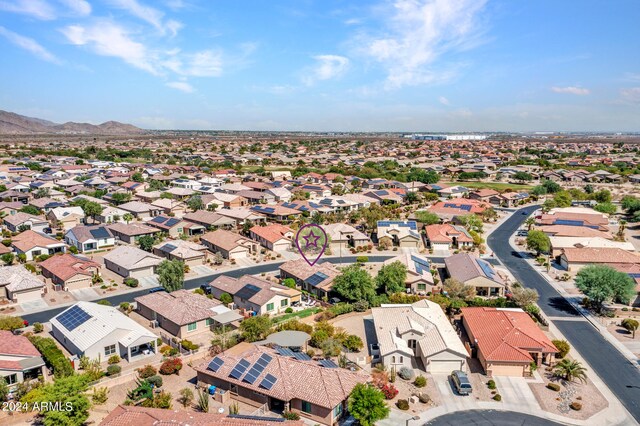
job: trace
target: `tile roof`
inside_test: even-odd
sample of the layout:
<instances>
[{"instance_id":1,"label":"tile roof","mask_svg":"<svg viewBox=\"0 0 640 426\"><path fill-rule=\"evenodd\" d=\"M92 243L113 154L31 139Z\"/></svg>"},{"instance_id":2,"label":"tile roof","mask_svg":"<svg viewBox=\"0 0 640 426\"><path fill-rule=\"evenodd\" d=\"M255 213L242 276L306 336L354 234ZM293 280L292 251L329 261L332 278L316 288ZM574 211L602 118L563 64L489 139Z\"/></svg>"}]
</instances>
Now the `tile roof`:
<instances>
[{"instance_id":1,"label":"tile roof","mask_svg":"<svg viewBox=\"0 0 640 426\"><path fill-rule=\"evenodd\" d=\"M258 287L259 291L249 298L248 301L258 306L262 306L277 295L286 296L291 296L293 292L299 294L298 290L291 289L282 285L273 283L257 277L249 275L244 275L238 278L234 278L224 275L220 275L208 285L223 292L228 293L233 296L248 284Z\"/></svg>"},{"instance_id":2,"label":"tile roof","mask_svg":"<svg viewBox=\"0 0 640 426\"><path fill-rule=\"evenodd\" d=\"M221 302L201 295L195 294L187 290L182 289L171 293L161 292L151 293L134 299L139 305L141 304L149 308L170 321L180 326L213 317L219 313L211 309L221 306Z\"/></svg>"},{"instance_id":3,"label":"tile roof","mask_svg":"<svg viewBox=\"0 0 640 426\"><path fill-rule=\"evenodd\" d=\"M39 351L35 347L28 339L28 338L22 335L15 335L10 331L4 330L0 330L0 355L16 355L34 357L40 357L41 355Z\"/></svg>"},{"instance_id":4,"label":"tile roof","mask_svg":"<svg viewBox=\"0 0 640 426\"><path fill-rule=\"evenodd\" d=\"M488 204L478 200L470 199L459 199L443 201L436 203L427 209L429 211L437 214L450 216L455 215L464 215L474 213L480 214L485 210L490 207Z\"/></svg>"},{"instance_id":5,"label":"tile roof","mask_svg":"<svg viewBox=\"0 0 640 426\"><path fill-rule=\"evenodd\" d=\"M532 351L539 351L545 353L556 353L557 349L535 323L528 314L520 309L492 308L479 307L461 308L463 318L485 359L490 362L515 362L528 363L534 361L528 352Z\"/></svg>"},{"instance_id":6,"label":"tile roof","mask_svg":"<svg viewBox=\"0 0 640 426\"><path fill-rule=\"evenodd\" d=\"M247 248L256 243L236 233L221 229L207 233L201 236L201 240L210 243L227 251L233 250L235 248L241 246Z\"/></svg>"},{"instance_id":7,"label":"tile roof","mask_svg":"<svg viewBox=\"0 0 640 426\"><path fill-rule=\"evenodd\" d=\"M112 232L104 225L100 225L84 226L80 225L72 228L67 233L72 233L76 240L83 243L89 240L96 240L106 238L113 238ZM107 237L96 238L95 234L99 234L101 235L106 232Z\"/></svg>"},{"instance_id":8,"label":"tile roof","mask_svg":"<svg viewBox=\"0 0 640 426\"><path fill-rule=\"evenodd\" d=\"M473 239L463 227L449 224L434 224L425 226L425 230L428 240L432 243L452 243L455 236L458 242L473 242Z\"/></svg>"},{"instance_id":9,"label":"tile roof","mask_svg":"<svg viewBox=\"0 0 640 426\"><path fill-rule=\"evenodd\" d=\"M129 224L117 222L107 225L108 229L114 232L129 236L133 236L149 234L160 232L160 230L156 228L144 224L138 223L131 223Z\"/></svg>"},{"instance_id":10,"label":"tile roof","mask_svg":"<svg viewBox=\"0 0 640 426\"><path fill-rule=\"evenodd\" d=\"M99 263L68 253L64 253L66 254L53 256L40 263L40 268L49 271L50 273L64 281L78 274L93 277L93 272L89 269L94 268L100 270L101 266Z\"/></svg>"},{"instance_id":11,"label":"tile roof","mask_svg":"<svg viewBox=\"0 0 640 426\"><path fill-rule=\"evenodd\" d=\"M311 266L304 259L300 258L299 259L287 261L280 266L280 270L300 280L305 281L317 273L322 273L328 277L314 286L316 287L324 289L332 286L334 278L340 274L340 272L335 265L327 261L321 263L319 262Z\"/></svg>"},{"instance_id":12,"label":"tile roof","mask_svg":"<svg viewBox=\"0 0 640 426\"><path fill-rule=\"evenodd\" d=\"M502 276L496 272L492 265L476 256L466 253L460 253L451 256L444 259L445 265L451 277L456 279L464 283L478 277L483 277L492 281L499 285L504 286L506 283ZM487 271L491 271L494 272L488 274ZM483 266L487 268L486 272L483 267Z\"/></svg>"},{"instance_id":13,"label":"tile roof","mask_svg":"<svg viewBox=\"0 0 640 426\"><path fill-rule=\"evenodd\" d=\"M367 383L369 376L361 373L338 368L326 368L321 366L315 361L303 361L293 358L279 355L273 350L267 347L248 344L241 344L234 353L218 354L219 358L225 361L216 373L207 369L208 361L194 368L198 373L218 378L261 393L283 401L289 401L293 399L300 399L321 407L332 409L347 398L357 383ZM256 381L252 384L229 377L229 373L241 359L245 359L253 365L264 352L274 357L265 368ZM270 374L276 378L276 382L270 390L258 386L265 375ZM237 353L243 349L243 353Z\"/></svg>"},{"instance_id":14,"label":"tile roof","mask_svg":"<svg viewBox=\"0 0 640 426\"><path fill-rule=\"evenodd\" d=\"M3 222L8 223L16 227L28 221L32 221L32 222L41 224L47 222L45 218L40 216L36 216L22 212L16 212L15 214L6 216L3 218Z\"/></svg>"},{"instance_id":15,"label":"tile roof","mask_svg":"<svg viewBox=\"0 0 640 426\"><path fill-rule=\"evenodd\" d=\"M157 265L162 262L163 259L153 254L131 246L119 246L102 257L111 262L128 270L143 268Z\"/></svg>"},{"instance_id":16,"label":"tile roof","mask_svg":"<svg viewBox=\"0 0 640 426\"><path fill-rule=\"evenodd\" d=\"M44 287L44 283L35 276L25 269L24 265L14 265L8 266L0 267L0 285L3 285L12 292L25 291L23 290L35 289Z\"/></svg>"},{"instance_id":17,"label":"tile roof","mask_svg":"<svg viewBox=\"0 0 640 426\"><path fill-rule=\"evenodd\" d=\"M543 226L538 226L537 229L554 236L563 237L601 237L609 239L613 239L611 233L595 229L582 226L556 225L547 225Z\"/></svg>"},{"instance_id":18,"label":"tile roof","mask_svg":"<svg viewBox=\"0 0 640 426\"><path fill-rule=\"evenodd\" d=\"M341 223L322 225L322 227L332 242L346 241L348 240L347 236L352 236L354 241L368 241L370 240L368 236L350 225Z\"/></svg>"},{"instance_id":19,"label":"tile roof","mask_svg":"<svg viewBox=\"0 0 640 426\"><path fill-rule=\"evenodd\" d=\"M109 413L109 414L100 424L100 426L180 426L293 426L304 426L304 422L301 420L296 421L292 420L281 422L280 419L251 417L253 418L231 417L225 414L187 411L119 405Z\"/></svg>"},{"instance_id":20,"label":"tile roof","mask_svg":"<svg viewBox=\"0 0 640 426\"><path fill-rule=\"evenodd\" d=\"M25 253L35 247L44 247L65 245L63 242L32 230L27 230L13 237L12 245Z\"/></svg>"},{"instance_id":21,"label":"tile roof","mask_svg":"<svg viewBox=\"0 0 640 426\"><path fill-rule=\"evenodd\" d=\"M640 264L640 254L630 252L620 248L586 247L584 248L563 248L562 252L569 262L588 263L607 263L630 264Z\"/></svg>"},{"instance_id":22,"label":"tile roof","mask_svg":"<svg viewBox=\"0 0 640 426\"><path fill-rule=\"evenodd\" d=\"M272 224L265 226L261 226L257 225L252 227L249 231L271 243L274 243L280 240L285 239L291 241L293 236L293 230L286 226L279 224Z\"/></svg>"}]
</instances>

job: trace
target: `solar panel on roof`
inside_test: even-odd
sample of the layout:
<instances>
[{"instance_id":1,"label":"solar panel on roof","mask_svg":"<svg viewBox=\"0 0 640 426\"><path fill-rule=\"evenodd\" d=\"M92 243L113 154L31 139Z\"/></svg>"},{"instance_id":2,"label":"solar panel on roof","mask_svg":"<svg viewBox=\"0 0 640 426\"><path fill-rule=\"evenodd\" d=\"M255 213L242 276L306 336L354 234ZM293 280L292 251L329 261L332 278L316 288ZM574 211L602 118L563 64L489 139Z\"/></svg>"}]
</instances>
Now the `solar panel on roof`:
<instances>
[{"instance_id":1,"label":"solar panel on roof","mask_svg":"<svg viewBox=\"0 0 640 426\"><path fill-rule=\"evenodd\" d=\"M304 361L311 360L311 357L305 353L303 352L293 352L293 357L299 360Z\"/></svg>"},{"instance_id":2,"label":"solar panel on roof","mask_svg":"<svg viewBox=\"0 0 640 426\"><path fill-rule=\"evenodd\" d=\"M261 382L259 386L262 387L267 390L270 390L277 381L277 378L270 374L267 374Z\"/></svg>"},{"instance_id":3,"label":"solar panel on roof","mask_svg":"<svg viewBox=\"0 0 640 426\"><path fill-rule=\"evenodd\" d=\"M251 384L253 384L264 370L269 363L273 358L267 354L262 354L259 359L255 362L253 366L247 373L243 380Z\"/></svg>"},{"instance_id":4,"label":"solar panel on roof","mask_svg":"<svg viewBox=\"0 0 640 426\"><path fill-rule=\"evenodd\" d=\"M177 249L177 246L168 243L162 246L162 250L167 252L171 252Z\"/></svg>"},{"instance_id":5,"label":"solar panel on roof","mask_svg":"<svg viewBox=\"0 0 640 426\"><path fill-rule=\"evenodd\" d=\"M250 365L250 362L244 359L241 359L236 365L229 375L231 377L235 379L240 379Z\"/></svg>"},{"instance_id":6,"label":"solar panel on roof","mask_svg":"<svg viewBox=\"0 0 640 426\"><path fill-rule=\"evenodd\" d=\"M180 221L180 219L172 218L168 220L165 225L169 227L171 227L179 223Z\"/></svg>"},{"instance_id":7,"label":"solar panel on roof","mask_svg":"<svg viewBox=\"0 0 640 426\"><path fill-rule=\"evenodd\" d=\"M209 364L207 368L208 369L214 372L217 372L222 365L224 364L224 360L218 357L215 357Z\"/></svg>"},{"instance_id":8,"label":"solar panel on roof","mask_svg":"<svg viewBox=\"0 0 640 426\"><path fill-rule=\"evenodd\" d=\"M110 235L108 231L104 228L97 228L89 231L92 236L96 239L105 239L110 237Z\"/></svg>"},{"instance_id":9,"label":"solar panel on roof","mask_svg":"<svg viewBox=\"0 0 640 426\"><path fill-rule=\"evenodd\" d=\"M327 275L321 272L317 272L314 274L305 281L310 285L314 287L321 283L323 281L328 277Z\"/></svg>"},{"instance_id":10,"label":"solar panel on roof","mask_svg":"<svg viewBox=\"0 0 640 426\"><path fill-rule=\"evenodd\" d=\"M279 355L285 356L289 356L293 357L294 356L294 352L291 349L282 347L276 347L276 350Z\"/></svg>"},{"instance_id":11,"label":"solar panel on roof","mask_svg":"<svg viewBox=\"0 0 640 426\"><path fill-rule=\"evenodd\" d=\"M77 305L72 307L60 315L57 319L63 327L64 326L68 331L72 331L92 317L78 306Z\"/></svg>"},{"instance_id":12,"label":"solar panel on roof","mask_svg":"<svg viewBox=\"0 0 640 426\"><path fill-rule=\"evenodd\" d=\"M558 219L553 223L556 225L578 226L582 226L584 225L584 221L574 220L562 219Z\"/></svg>"},{"instance_id":13,"label":"solar panel on roof","mask_svg":"<svg viewBox=\"0 0 640 426\"><path fill-rule=\"evenodd\" d=\"M251 298L260 291L260 287L258 287L252 284L247 284L239 290L235 295L241 299L248 300Z\"/></svg>"},{"instance_id":14,"label":"solar panel on roof","mask_svg":"<svg viewBox=\"0 0 640 426\"><path fill-rule=\"evenodd\" d=\"M493 279L495 273L491 266L486 262L480 259L476 259L476 260L478 264L481 268L483 272L488 278Z\"/></svg>"},{"instance_id":15,"label":"solar panel on roof","mask_svg":"<svg viewBox=\"0 0 640 426\"><path fill-rule=\"evenodd\" d=\"M158 223L160 224L164 222L167 219L161 216L156 216L150 221L153 223Z\"/></svg>"},{"instance_id":16,"label":"solar panel on roof","mask_svg":"<svg viewBox=\"0 0 640 426\"><path fill-rule=\"evenodd\" d=\"M339 366L333 361L329 359L319 360L320 365L326 368L339 368Z\"/></svg>"}]
</instances>

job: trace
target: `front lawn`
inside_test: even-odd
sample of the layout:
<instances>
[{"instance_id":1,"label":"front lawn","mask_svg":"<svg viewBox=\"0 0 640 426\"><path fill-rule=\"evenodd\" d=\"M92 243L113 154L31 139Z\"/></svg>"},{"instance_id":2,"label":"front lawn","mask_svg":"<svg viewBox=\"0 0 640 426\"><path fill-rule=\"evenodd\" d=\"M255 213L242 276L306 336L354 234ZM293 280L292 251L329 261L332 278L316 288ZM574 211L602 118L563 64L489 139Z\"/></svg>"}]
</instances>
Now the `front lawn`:
<instances>
[{"instance_id":1,"label":"front lawn","mask_svg":"<svg viewBox=\"0 0 640 426\"><path fill-rule=\"evenodd\" d=\"M293 318L299 318L299 319L303 318L308 317L321 311L322 308L317 307L308 308L300 311L272 318L272 322L275 324Z\"/></svg>"}]
</instances>

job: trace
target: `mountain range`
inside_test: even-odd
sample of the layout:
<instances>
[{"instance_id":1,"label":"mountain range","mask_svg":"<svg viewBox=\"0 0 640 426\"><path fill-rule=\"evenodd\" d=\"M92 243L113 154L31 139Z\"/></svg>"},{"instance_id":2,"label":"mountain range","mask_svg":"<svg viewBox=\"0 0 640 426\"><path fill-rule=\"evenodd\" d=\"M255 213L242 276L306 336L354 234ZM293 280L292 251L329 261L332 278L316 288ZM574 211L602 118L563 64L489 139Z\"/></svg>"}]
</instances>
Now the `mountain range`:
<instances>
[{"instance_id":1,"label":"mountain range","mask_svg":"<svg viewBox=\"0 0 640 426\"><path fill-rule=\"evenodd\" d=\"M144 133L144 130L130 124L121 123L116 121L110 121L97 125L86 123L68 122L60 124L37 118L28 117L11 112L0 110L0 134L84 134L107 135L132 135Z\"/></svg>"}]
</instances>

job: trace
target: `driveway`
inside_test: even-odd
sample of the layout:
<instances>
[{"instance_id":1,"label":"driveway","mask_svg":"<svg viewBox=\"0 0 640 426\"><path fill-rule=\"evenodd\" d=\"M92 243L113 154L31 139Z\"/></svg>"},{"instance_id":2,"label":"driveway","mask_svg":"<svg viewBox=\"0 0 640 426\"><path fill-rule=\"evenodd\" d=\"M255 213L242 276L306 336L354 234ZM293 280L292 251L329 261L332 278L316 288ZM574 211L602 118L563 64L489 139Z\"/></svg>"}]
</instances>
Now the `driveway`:
<instances>
[{"instance_id":1,"label":"driveway","mask_svg":"<svg viewBox=\"0 0 640 426\"><path fill-rule=\"evenodd\" d=\"M99 295L94 288L84 288L82 289L71 290L70 292L75 299L79 301L91 301L96 299Z\"/></svg>"},{"instance_id":2,"label":"driveway","mask_svg":"<svg viewBox=\"0 0 640 426\"><path fill-rule=\"evenodd\" d=\"M153 276L148 276L139 279L139 286L142 288L149 288L158 287L159 283L157 277Z\"/></svg>"},{"instance_id":3,"label":"driveway","mask_svg":"<svg viewBox=\"0 0 640 426\"><path fill-rule=\"evenodd\" d=\"M453 412L436 418L424 424L434 426L451 426L472 425L495 426L560 426L562 423L557 423L550 420L521 413L508 411L486 410L468 410Z\"/></svg>"},{"instance_id":4,"label":"driveway","mask_svg":"<svg viewBox=\"0 0 640 426\"><path fill-rule=\"evenodd\" d=\"M203 276L212 275L214 272L214 270L204 265L196 265L198 266L193 266L192 269L196 274L198 276Z\"/></svg>"},{"instance_id":5,"label":"driveway","mask_svg":"<svg viewBox=\"0 0 640 426\"><path fill-rule=\"evenodd\" d=\"M524 377L517 377L497 376L492 378L496 384L498 392L502 397L503 402L517 404L526 408L532 411L541 410L541 408L527 381Z\"/></svg>"},{"instance_id":6,"label":"driveway","mask_svg":"<svg viewBox=\"0 0 640 426\"><path fill-rule=\"evenodd\" d=\"M602 379L635 419L640 422L640 372L637 366L632 364L623 354L601 335L595 327L586 321L566 299L513 249L509 243L509 238L538 206L530 206L517 211L490 235L487 242L494 253L520 283L527 287L536 289L540 295L538 304L543 312L565 337L573 348L577 350L598 376Z\"/></svg>"},{"instance_id":7,"label":"driveway","mask_svg":"<svg viewBox=\"0 0 640 426\"><path fill-rule=\"evenodd\" d=\"M20 303L20 307L26 312L36 311L37 310L43 309L47 309L50 307L49 306L43 298L39 298L41 299L37 299ZM95 291L94 293L94 299L95 297Z\"/></svg>"}]
</instances>

